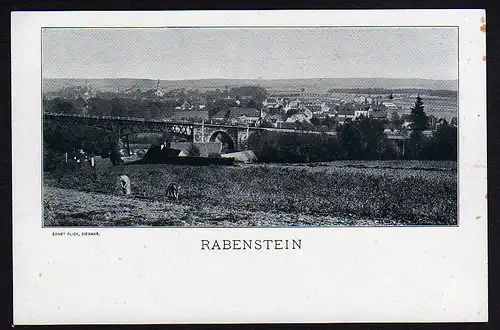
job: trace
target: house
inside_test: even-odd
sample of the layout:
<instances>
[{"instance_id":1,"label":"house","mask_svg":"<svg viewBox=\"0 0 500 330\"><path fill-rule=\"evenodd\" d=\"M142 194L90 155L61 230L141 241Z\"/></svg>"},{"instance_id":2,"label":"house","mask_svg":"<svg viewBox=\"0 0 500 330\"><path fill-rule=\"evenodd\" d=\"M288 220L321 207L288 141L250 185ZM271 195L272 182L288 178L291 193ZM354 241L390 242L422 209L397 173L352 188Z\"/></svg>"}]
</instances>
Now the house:
<instances>
[{"instance_id":1,"label":"house","mask_svg":"<svg viewBox=\"0 0 500 330\"><path fill-rule=\"evenodd\" d=\"M312 118L320 120L324 120L329 116L325 113L314 113Z\"/></svg>"},{"instance_id":2,"label":"house","mask_svg":"<svg viewBox=\"0 0 500 330\"><path fill-rule=\"evenodd\" d=\"M315 104L313 105L308 105L307 108L314 114L319 114L324 112L323 107L321 105L317 105Z\"/></svg>"},{"instance_id":3,"label":"house","mask_svg":"<svg viewBox=\"0 0 500 330\"><path fill-rule=\"evenodd\" d=\"M303 123L301 122L306 122L310 123L310 118L308 118L305 114L301 113L298 113L293 115L288 118L287 118L286 122L293 123L298 122L296 121ZM312 119L312 116L311 117Z\"/></svg>"},{"instance_id":4,"label":"house","mask_svg":"<svg viewBox=\"0 0 500 330\"><path fill-rule=\"evenodd\" d=\"M155 96L160 97L164 96L165 94L165 92L161 91L163 90L157 89L154 93Z\"/></svg>"},{"instance_id":5,"label":"house","mask_svg":"<svg viewBox=\"0 0 500 330\"><path fill-rule=\"evenodd\" d=\"M386 110L393 111L398 110L398 106L392 102L390 101L382 101L382 103L380 103L388 109Z\"/></svg>"},{"instance_id":6,"label":"house","mask_svg":"<svg viewBox=\"0 0 500 330\"><path fill-rule=\"evenodd\" d=\"M330 111L323 113L327 116L331 118L337 117L337 111L333 109L328 110Z\"/></svg>"},{"instance_id":7,"label":"house","mask_svg":"<svg viewBox=\"0 0 500 330\"><path fill-rule=\"evenodd\" d=\"M353 120L353 118L349 117L350 118L346 117L338 117L336 120L337 123L341 125L345 123Z\"/></svg>"},{"instance_id":8,"label":"house","mask_svg":"<svg viewBox=\"0 0 500 330\"><path fill-rule=\"evenodd\" d=\"M273 123L273 127L278 128L283 128L283 124L286 122L282 120L277 120L277 121Z\"/></svg>"},{"instance_id":9,"label":"house","mask_svg":"<svg viewBox=\"0 0 500 330\"><path fill-rule=\"evenodd\" d=\"M373 98L370 96L365 97L367 96L360 95L362 96L355 96L353 100L355 103L360 104L372 104L373 102Z\"/></svg>"},{"instance_id":10,"label":"house","mask_svg":"<svg viewBox=\"0 0 500 330\"><path fill-rule=\"evenodd\" d=\"M284 116L283 116L279 114L273 114L275 115L270 115L266 116L265 120L273 126L275 127L279 127L280 123L284 122L285 120Z\"/></svg>"},{"instance_id":11,"label":"house","mask_svg":"<svg viewBox=\"0 0 500 330\"><path fill-rule=\"evenodd\" d=\"M386 109L376 108L374 109L370 109L369 113L369 117L375 119L384 121L387 120L387 111Z\"/></svg>"},{"instance_id":12,"label":"house","mask_svg":"<svg viewBox=\"0 0 500 330\"><path fill-rule=\"evenodd\" d=\"M261 119L261 112L253 108L249 108L229 107L228 109L222 110L218 112L212 117L212 121L221 123L242 124L254 124Z\"/></svg>"},{"instance_id":13,"label":"house","mask_svg":"<svg viewBox=\"0 0 500 330\"><path fill-rule=\"evenodd\" d=\"M275 114L271 116L266 117L269 118L267 119L273 122L279 121L283 121L284 119L282 115L279 114Z\"/></svg>"},{"instance_id":14,"label":"house","mask_svg":"<svg viewBox=\"0 0 500 330\"><path fill-rule=\"evenodd\" d=\"M277 128L288 129L294 129L296 128L296 124L295 122L281 121L280 122L276 122L274 126Z\"/></svg>"},{"instance_id":15,"label":"house","mask_svg":"<svg viewBox=\"0 0 500 330\"><path fill-rule=\"evenodd\" d=\"M269 109L273 108L277 108L278 107L280 103L279 102L276 98L267 98L263 101L263 105L267 108Z\"/></svg>"},{"instance_id":16,"label":"house","mask_svg":"<svg viewBox=\"0 0 500 330\"><path fill-rule=\"evenodd\" d=\"M369 111L365 109L358 109L360 110L355 110L354 113L354 118L357 118L361 116L368 117Z\"/></svg>"},{"instance_id":17,"label":"house","mask_svg":"<svg viewBox=\"0 0 500 330\"><path fill-rule=\"evenodd\" d=\"M267 118L269 115L270 114L262 109L260 111L260 119L267 119Z\"/></svg>"},{"instance_id":18,"label":"house","mask_svg":"<svg viewBox=\"0 0 500 330\"><path fill-rule=\"evenodd\" d=\"M293 109L299 110L298 109L300 108L300 104L299 100L294 100L296 101L290 101L289 104L288 102L284 108L285 112L285 113Z\"/></svg>"},{"instance_id":19,"label":"house","mask_svg":"<svg viewBox=\"0 0 500 330\"><path fill-rule=\"evenodd\" d=\"M392 130L388 128L384 129L383 133L387 135L388 134L394 134Z\"/></svg>"},{"instance_id":20,"label":"house","mask_svg":"<svg viewBox=\"0 0 500 330\"><path fill-rule=\"evenodd\" d=\"M181 105L180 105L174 108L177 110L187 110L192 108L191 104L186 100L184 100Z\"/></svg>"},{"instance_id":21,"label":"house","mask_svg":"<svg viewBox=\"0 0 500 330\"><path fill-rule=\"evenodd\" d=\"M222 146L221 142L174 142L174 141L170 143L170 149L180 150L179 157L193 156L206 157L216 156L220 157L222 150Z\"/></svg>"},{"instance_id":22,"label":"house","mask_svg":"<svg viewBox=\"0 0 500 330\"><path fill-rule=\"evenodd\" d=\"M302 112L306 117L308 120L312 119L313 115L312 110L311 112L308 108L304 108Z\"/></svg>"},{"instance_id":23,"label":"house","mask_svg":"<svg viewBox=\"0 0 500 330\"><path fill-rule=\"evenodd\" d=\"M406 121L400 126L403 128L408 129L406 130L411 130L412 128L413 123Z\"/></svg>"},{"instance_id":24,"label":"house","mask_svg":"<svg viewBox=\"0 0 500 330\"><path fill-rule=\"evenodd\" d=\"M322 112L328 112L333 108L326 102L324 102L320 105L321 107Z\"/></svg>"},{"instance_id":25,"label":"house","mask_svg":"<svg viewBox=\"0 0 500 330\"><path fill-rule=\"evenodd\" d=\"M354 108L347 107L343 107L338 110L336 115L337 115L338 118L351 118L351 119L355 117L355 112Z\"/></svg>"},{"instance_id":26,"label":"house","mask_svg":"<svg viewBox=\"0 0 500 330\"><path fill-rule=\"evenodd\" d=\"M357 103L358 104L364 103L365 101L365 97L361 95L362 96L356 96L353 98L353 102Z\"/></svg>"}]
</instances>

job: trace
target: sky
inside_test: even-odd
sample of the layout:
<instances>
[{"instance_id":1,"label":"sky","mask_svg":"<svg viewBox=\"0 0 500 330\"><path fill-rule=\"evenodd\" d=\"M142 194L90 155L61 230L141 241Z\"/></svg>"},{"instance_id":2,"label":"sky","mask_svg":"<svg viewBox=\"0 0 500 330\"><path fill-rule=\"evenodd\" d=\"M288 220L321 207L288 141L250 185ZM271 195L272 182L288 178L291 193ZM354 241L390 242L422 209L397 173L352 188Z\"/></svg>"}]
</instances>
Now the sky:
<instances>
[{"instance_id":1,"label":"sky","mask_svg":"<svg viewBox=\"0 0 500 330\"><path fill-rule=\"evenodd\" d=\"M46 28L42 30L42 70L44 78L136 78L173 80L219 78L248 79L337 78L397 78L458 79L458 30L454 28L361 28L343 27L339 28L98 28Z\"/></svg>"}]
</instances>

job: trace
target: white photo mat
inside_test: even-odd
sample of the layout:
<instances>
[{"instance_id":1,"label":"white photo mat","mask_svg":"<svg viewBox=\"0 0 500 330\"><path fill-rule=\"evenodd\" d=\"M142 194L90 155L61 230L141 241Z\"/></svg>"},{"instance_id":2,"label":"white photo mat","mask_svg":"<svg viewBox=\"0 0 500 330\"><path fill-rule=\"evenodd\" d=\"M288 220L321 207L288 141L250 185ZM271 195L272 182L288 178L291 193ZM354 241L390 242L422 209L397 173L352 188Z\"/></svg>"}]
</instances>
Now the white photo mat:
<instances>
[{"instance_id":1,"label":"white photo mat","mask_svg":"<svg viewBox=\"0 0 500 330\"><path fill-rule=\"evenodd\" d=\"M479 322L488 320L487 247L486 115L486 61L485 33L480 29L486 13L481 10L353 10L338 11L84 12L13 12L12 17L12 92L14 324L105 324L259 322ZM99 236L53 236L54 228L42 228L41 103L41 27L95 27L326 26L428 26L459 26L459 227L279 228L98 228ZM200 241L204 239L295 239L302 240L302 249L274 251L202 251ZM62 229L67 232L83 232L89 229Z\"/></svg>"}]
</instances>

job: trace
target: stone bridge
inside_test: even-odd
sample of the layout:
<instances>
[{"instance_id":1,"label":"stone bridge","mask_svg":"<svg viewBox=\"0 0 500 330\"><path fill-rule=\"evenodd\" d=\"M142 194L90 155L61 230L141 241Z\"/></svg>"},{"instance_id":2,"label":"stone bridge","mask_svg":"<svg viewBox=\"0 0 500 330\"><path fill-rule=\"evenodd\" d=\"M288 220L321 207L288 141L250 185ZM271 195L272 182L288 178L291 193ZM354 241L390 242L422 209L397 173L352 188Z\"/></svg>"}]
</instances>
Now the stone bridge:
<instances>
[{"instance_id":1,"label":"stone bridge","mask_svg":"<svg viewBox=\"0 0 500 330\"><path fill-rule=\"evenodd\" d=\"M94 116L67 114L44 113L43 117L44 121L51 121L61 123L69 123L101 129L108 131L114 137L116 141L131 134L145 132L168 132L194 142L222 142L224 152L247 148L248 138L253 132L265 130L269 131L302 133L307 134L323 134L336 135L336 132L301 131L290 129L266 128L259 127L227 125L207 123L198 123L183 121L174 121L153 119L122 117L102 116Z\"/></svg>"}]
</instances>

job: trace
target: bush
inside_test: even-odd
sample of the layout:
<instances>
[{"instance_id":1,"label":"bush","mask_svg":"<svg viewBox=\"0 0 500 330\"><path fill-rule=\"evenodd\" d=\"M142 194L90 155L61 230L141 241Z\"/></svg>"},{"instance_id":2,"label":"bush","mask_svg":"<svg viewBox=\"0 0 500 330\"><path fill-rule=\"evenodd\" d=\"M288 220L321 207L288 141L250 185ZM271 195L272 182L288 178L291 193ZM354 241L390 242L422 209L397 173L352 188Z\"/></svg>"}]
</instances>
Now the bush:
<instances>
[{"instance_id":1,"label":"bush","mask_svg":"<svg viewBox=\"0 0 500 330\"><path fill-rule=\"evenodd\" d=\"M360 116L360 117L353 121L349 121L337 126L337 131L342 148L350 159L363 160L386 159L394 155L393 149L388 142L383 132L384 130L384 125L381 121Z\"/></svg>"},{"instance_id":2,"label":"bush","mask_svg":"<svg viewBox=\"0 0 500 330\"><path fill-rule=\"evenodd\" d=\"M324 134L285 133L281 133L265 131L253 133L249 138L249 146L254 152L260 161L265 162L294 163L328 161L344 158L344 154L341 149L337 138Z\"/></svg>"}]
</instances>

